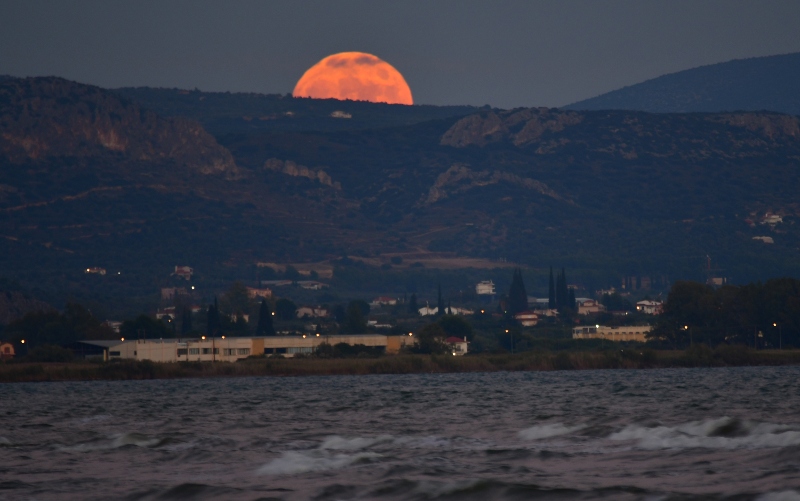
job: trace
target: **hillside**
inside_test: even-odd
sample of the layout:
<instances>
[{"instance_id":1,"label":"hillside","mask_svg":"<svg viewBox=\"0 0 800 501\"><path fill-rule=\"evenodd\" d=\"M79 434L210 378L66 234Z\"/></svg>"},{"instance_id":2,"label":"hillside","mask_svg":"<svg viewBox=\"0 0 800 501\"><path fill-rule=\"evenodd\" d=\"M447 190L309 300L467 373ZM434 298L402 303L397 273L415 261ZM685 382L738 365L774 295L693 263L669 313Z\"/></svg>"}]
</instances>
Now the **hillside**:
<instances>
[{"instance_id":1,"label":"hillside","mask_svg":"<svg viewBox=\"0 0 800 501\"><path fill-rule=\"evenodd\" d=\"M119 300L121 309L149 301L159 286L176 285L170 274L174 265L187 264L197 269L196 282L212 289L235 279L255 280L257 262L290 263L325 262L338 278L350 255L390 270L382 280L372 280L359 268L348 272L352 285L413 291L414 281L389 266L390 256L405 256L401 271L431 255L513 262L540 269L566 265L575 280L601 287L618 284L623 275L658 277L662 282L679 278L703 278L708 255L714 260L714 273L739 282L800 273L800 208L795 195L800 189L800 126L798 117L774 113L664 114L624 111L575 112L550 109L489 110L386 128L305 131L281 129L207 133L201 125L182 117L164 118L111 92L58 79L11 80L0 85L0 276L19 279L26 287L48 287L104 301ZM91 265L108 269L105 277L83 273Z\"/></svg>"},{"instance_id":2,"label":"hillside","mask_svg":"<svg viewBox=\"0 0 800 501\"><path fill-rule=\"evenodd\" d=\"M437 119L462 116L479 111L473 106L438 106L418 105L412 106L329 99L321 100L317 99L295 98L290 95L267 95L250 93L206 92L191 90L140 87L115 89L113 92L127 99L134 101L163 116L187 117L199 122L210 132L216 135L276 130L311 131L361 130L409 125Z\"/></svg>"},{"instance_id":3,"label":"hillside","mask_svg":"<svg viewBox=\"0 0 800 501\"><path fill-rule=\"evenodd\" d=\"M800 116L800 53L791 54L743 59L700 67L666 75L565 106L566 110L634 110L661 113L756 111L772 111Z\"/></svg>"}]
</instances>

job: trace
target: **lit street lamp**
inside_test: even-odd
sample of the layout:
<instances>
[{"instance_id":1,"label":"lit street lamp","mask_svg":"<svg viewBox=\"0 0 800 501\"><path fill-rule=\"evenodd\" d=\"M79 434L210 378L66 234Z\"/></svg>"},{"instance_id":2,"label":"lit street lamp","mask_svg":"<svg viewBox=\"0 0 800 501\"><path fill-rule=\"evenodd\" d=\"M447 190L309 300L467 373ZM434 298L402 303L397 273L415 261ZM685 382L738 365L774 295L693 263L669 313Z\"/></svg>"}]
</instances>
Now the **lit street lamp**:
<instances>
[{"instance_id":1,"label":"lit street lamp","mask_svg":"<svg viewBox=\"0 0 800 501\"><path fill-rule=\"evenodd\" d=\"M778 327L779 329L779 349L783 350L782 349L782 324L777 324L775 321L773 324L774 327Z\"/></svg>"}]
</instances>

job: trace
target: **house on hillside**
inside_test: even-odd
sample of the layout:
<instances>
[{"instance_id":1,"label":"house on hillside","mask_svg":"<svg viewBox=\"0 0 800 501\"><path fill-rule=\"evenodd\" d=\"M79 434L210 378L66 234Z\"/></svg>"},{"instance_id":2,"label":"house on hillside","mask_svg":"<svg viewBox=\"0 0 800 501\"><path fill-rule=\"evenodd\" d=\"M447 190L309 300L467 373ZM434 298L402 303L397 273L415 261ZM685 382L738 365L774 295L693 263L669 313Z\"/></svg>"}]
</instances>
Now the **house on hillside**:
<instances>
[{"instance_id":1,"label":"house on hillside","mask_svg":"<svg viewBox=\"0 0 800 501\"><path fill-rule=\"evenodd\" d=\"M490 280L486 281L482 281L477 284L475 288L476 294L481 295L490 295L492 296L496 294L495 284Z\"/></svg>"},{"instance_id":2,"label":"house on hillside","mask_svg":"<svg viewBox=\"0 0 800 501\"><path fill-rule=\"evenodd\" d=\"M291 280L262 280L260 283L261 286L280 287L293 285Z\"/></svg>"},{"instance_id":3,"label":"house on hillside","mask_svg":"<svg viewBox=\"0 0 800 501\"><path fill-rule=\"evenodd\" d=\"M319 318L323 318L328 317L330 313L328 309L323 307L315 306L302 306L297 309L296 314L298 318L310 318L314 317Z\"/></svg>"},{"instance_id":4,"label":"house on hillside","mask_svg":"<svg viewBox=\"0 0 800 501\"><path fill-rule=\"evenodd\" d=\"M534 311L529 310L515 314L514 318L524 326L527 327L534 326L538 323L539 319L539 315Z\"/></svg>"},{"instance_id":5,"label":"house on hillside","mask_svg":"<svg viewBox=\"0 0 800 501\"><path fill-rule=\"evenodd\" d=\"M156 318L159 320L167 319L168 320L175 320L176 316L176 308L173 306L162 308L163 309L158 309L156 313Z\"/></svg>"},{"instance_id":6,"label":"house on hillside","mask_svg":"<svg viewBox=\"0 0 800 501\"><path fill-rule=\"evenodd\" d=\"M253 299L257 298L270 299L272 296L272 290L268 288L260 288L246 287L247 291L249 297Z\"/></svg>"},{"instance_id":7,"label":"house on hillside","mask_svg":"<svg viewBox=\"0 0 800 501\"><path fill-rule=\"evenodd\" d=\"M397 298L390 297L386 296L381 296L374 298L370 305L373 306L382 306L387 305L391 306L396 305L398 301Z\"/></svg>"},{"instance_id":8,"label":"house on hillside","mask_svg":"<svg viewBox=\"0 0 800 501\"><path fill-rule=\"evenodd\" d=\"M297 283L301 288L309 290L320 290L329 287L327 284L321 282L308 280L298 281Z\"/></svg>"},{"instance_id":9,"label":"house on hillside","mask_svg":"<svg viewBox=\"0 0 800 501\"><path fill-rule=\"evenodd\" d=\"M648 300L644 300L636 303L636 307L637 311L647 314L652 315L657 315L663 313L663 302L659 301Z\"/></svg>"},{"instance_id":10,"label":"house on hillside","mask_svg":"<svg viewBox=\"0 0 800 501\"><path fill-rule=\"evenodd\" d=\"M581 315L587 315L602 312L606 310L605 306L601 304L597 301L593 299L585 298L577 298L576 301L578 308L578 313Z\"/></svg>"},{"instance_id":11,"label":"house on hillside","mask_svg":"<svg viewBox=\"0 0 800 501\"><path fill-rule=\"evenodd\" d=\"M186 280L191 280L193 273L193 268L186 266L181 266L175 265L173 275L182 278Z\"/></svg>"},{"instance_id":12,"label":"house on hillside","mask_svg":"<svg viewBox=\"0 0 800 501\"><path fill-rule=\"evenodd\" d=\"M436 315L438 312L438 307L435 307L431 308L431 307L426 305L425 307L419 308L418 312L420 316L425 316Z\"/></svg>"},{"instance_id":13,"label":"house on hillside","mask_svg":"<svg viewBox=\"0 0 800 501\"><path fill-rule=\"evenodd\" d=\"M461 315L470 315L474 313L473 311L465 308L453 307L446 307L444 313L444 314ZM425 316L434 315L438 314L438 307L436 307L426 306L418 309L420 316Z\"/></svg>"},{"instance_id":14,"label":"house on hillside","mask_svg":"<svg viewBox=\"0 0 800 501\"><path fill-rule=\"evenodd\" d=\"M457 337L449 337L444 341L450 348L450 350L453 356L462 356L466 354L468 350L468 342L465 336L462 340L462 338Z\"/></svg>"}]
</instances>

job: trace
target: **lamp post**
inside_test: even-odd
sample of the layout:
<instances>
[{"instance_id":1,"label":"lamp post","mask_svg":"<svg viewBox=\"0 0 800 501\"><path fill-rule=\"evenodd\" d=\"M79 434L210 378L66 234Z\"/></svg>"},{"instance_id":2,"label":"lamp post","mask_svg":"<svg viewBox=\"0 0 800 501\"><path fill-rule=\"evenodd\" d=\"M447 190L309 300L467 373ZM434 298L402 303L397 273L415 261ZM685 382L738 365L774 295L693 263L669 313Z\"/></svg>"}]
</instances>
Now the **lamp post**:
<instances>
[{"instance_id":1,"label":"lamp post","mask_svg":"<svg viewBox=\"0 0 800 501\"><path fill-rule=\"evenodd\" d=\"M510 337L510 350L512 354L514 353L513 338L513 333L511 333L509 329L505 329L505 331Z\"/></svg>"},{"instance_id":2,"label":"lamp post","mask_svg":"<svg viewBox=\"0 0 800 501\"><path fill-rule=\"evenodd\" d=\"M782 349L782 324L777 324L775 321L773 324L774 327L778 327L779 329L779 349L783 350Z\"/></svg>"}]
</instances>

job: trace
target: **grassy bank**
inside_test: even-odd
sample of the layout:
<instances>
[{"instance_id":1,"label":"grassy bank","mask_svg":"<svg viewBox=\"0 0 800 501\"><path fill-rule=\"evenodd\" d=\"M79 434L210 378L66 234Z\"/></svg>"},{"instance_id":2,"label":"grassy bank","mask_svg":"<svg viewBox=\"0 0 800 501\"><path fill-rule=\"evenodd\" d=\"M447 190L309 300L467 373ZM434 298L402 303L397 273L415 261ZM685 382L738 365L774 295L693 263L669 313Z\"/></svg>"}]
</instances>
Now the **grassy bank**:
<instances>
[{"instance_id":1,"label":"grassy bank","mask_svg":"<svg viewBox=\"0 0 800 501\"><path fill-rule=\"evenodd\" d=\"M712 350L702 345L684 351L625 350L596 352L530 352L514 354L455 357L447 355L403 355L374 358L326 359L311 358L295 359L253 358L233 363L190 362L164 363L125 360L106 363L0 363L0 382L99 380L129 380L208 377L338 375L480 372L503 371L532 371L634 368L703 367L788 365L800 365L800 350L766 351L755 351L742 347L722 347Z\"/></svg>"}]
</instances>

